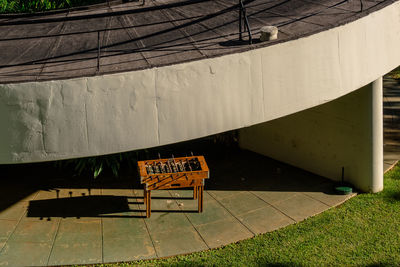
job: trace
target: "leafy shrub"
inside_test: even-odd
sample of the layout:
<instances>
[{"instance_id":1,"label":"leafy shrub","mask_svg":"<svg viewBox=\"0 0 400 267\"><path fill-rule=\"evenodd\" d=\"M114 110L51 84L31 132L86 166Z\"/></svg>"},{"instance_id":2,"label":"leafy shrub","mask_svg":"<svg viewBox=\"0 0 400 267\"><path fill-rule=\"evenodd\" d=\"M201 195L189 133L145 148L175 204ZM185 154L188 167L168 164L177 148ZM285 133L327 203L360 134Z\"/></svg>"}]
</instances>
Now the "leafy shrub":
<instances>
[{"instance_id":1,"label":"leafy shrub","mask_svg":"<svg viewBox=\"0 0 400 267\"><path fill-rule=\"evenodd\" d=\"M139 152L125 152L127 153L122 153L107 155L92 157L73 159L69 160L57 161L55 163L56 167L63 168L71 168L75 174L75 175L79 176L84 175L88 173L94 177L92 178L96 178L105 170L110 170L115 177L118 177L120 172L121 166L122 164L126 164L131 169L136 167L137 160Z\"/></svg>"},{"instance_id":2,"label":"leafy shrub","mask_svg":"<svg viewBox=\"0 0 400 267\"><path fill-rule=\"evenodd\" d=\"M56 9L60 9L86 5L94 4L102 2L106 2L106 0L0 0L0 13L26 13L37 12Z\"/></svg>"}]
</instances>

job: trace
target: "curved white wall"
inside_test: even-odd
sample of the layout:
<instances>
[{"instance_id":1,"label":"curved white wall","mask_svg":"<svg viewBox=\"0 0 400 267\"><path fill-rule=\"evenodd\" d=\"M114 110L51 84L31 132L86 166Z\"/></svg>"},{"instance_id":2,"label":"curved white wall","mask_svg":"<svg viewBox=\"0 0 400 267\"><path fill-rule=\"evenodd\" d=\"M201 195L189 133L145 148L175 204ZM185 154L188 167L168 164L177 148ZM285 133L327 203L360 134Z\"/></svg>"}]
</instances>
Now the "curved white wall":
<instances>
[{"instance_id":1,"label":"curved white wall","mask_svg":"<svg viewBox=\"0 0 400 267\"><path fill-rule=\"evenodd\" d=\"M371 82L400 64L400 1L354 22L304 38L246 52L181 64L113 75L45 82L0 85L0 163L13 163L43 161L112 153L162 145L201 137L264 122L328 102L357 89Z\"/></svg>"},{"instance_id":2,"label":"curved white wall","mask_svg":"<svg viewBox=\"0 0 400 267\"><path fill-rule=\"evenodd\" d=\"M239 143L241 147L267 156L333 180L340 181L342 174L342 168L344 168L344 179L360 190L368 192L380 192L383 188L383 145L382 78L377 81L339 98L319 106L271 121L244 128L239 131Z\"/></svg>"}]
</instances>

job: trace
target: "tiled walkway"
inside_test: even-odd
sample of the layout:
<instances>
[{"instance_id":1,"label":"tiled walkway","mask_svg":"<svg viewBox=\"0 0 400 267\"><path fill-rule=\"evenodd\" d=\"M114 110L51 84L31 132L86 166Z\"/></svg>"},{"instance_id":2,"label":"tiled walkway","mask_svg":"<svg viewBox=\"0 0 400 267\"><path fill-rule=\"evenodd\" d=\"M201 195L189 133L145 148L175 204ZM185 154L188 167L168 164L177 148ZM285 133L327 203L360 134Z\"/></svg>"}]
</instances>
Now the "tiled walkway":
<instances>
[{"instance_id":1,"label":"tiled walkway","mask_svg":"<svg viewBox=\"0 0 400 267\"><path fill-rule=\"evenodd\" d=\"M106 182L79 187L71 182L54 179L46 182L46 187L37 184L19 185L11 182L2 186L0 198L4 207L0 213L0 265L12 266L82 264L87 263L118 262L169 256L214 248L280 228L321 212L346 200L346 196L335 195L332 191L332 182L323 178L250 152L239 151L226 155L221 159L210 159L209 163L213 178L207 181L204 199L204 213L197 213L197 201L192 199L192 190L152 191L152 214L150 219L143 218L144 212L142 189L132 189L133 185L129 179L121 180L117 183L113 182ZM264 167L247 170L251 163Z\"/></svg>"},{"instance_id":2,"label":"tiled walkway","mask_svg":"<svg viewBox=\"0 0 400 267\"><path fill-rule=\"evenodd\" d=\"M203 213L197 213L197 201L191 199L193 193L189 190L157 191L152 192L152 216L148 219L144 218L143 195L139 185L135 183L136 177L127 177L121 180L99 181L85 185L72 179L66 180L56 177L60 174L48 172L45 165L0 168L2 178L0 189L0 266L60 265L128 261L169 256L214 248L289 225L326 210L345 201L349 197L336 195L332 192L333 184L329 180L256 154L244 151L236 151L207 158L211 173L211 179L206 182ZM384 146L385 153L384 164L386 169L396 162L400 154L399 131L400 95L397 91L398 85L396 81L386 78L384 106L385 139ZM48 178L40 179L43 175Z\"/></svg>"}]
</instances>

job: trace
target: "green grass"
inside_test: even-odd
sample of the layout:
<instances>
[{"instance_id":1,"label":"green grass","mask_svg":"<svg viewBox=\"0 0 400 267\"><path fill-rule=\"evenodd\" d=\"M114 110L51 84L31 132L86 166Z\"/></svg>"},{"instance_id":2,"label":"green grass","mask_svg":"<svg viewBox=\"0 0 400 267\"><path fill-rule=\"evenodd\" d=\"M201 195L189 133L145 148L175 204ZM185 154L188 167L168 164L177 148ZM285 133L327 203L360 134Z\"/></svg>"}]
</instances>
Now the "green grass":
<instances>
[{"instance_id":1,"label":"green grass","mask_svg":"<svg viewBox=\"0 0 400 267\"><path fill-rule=\"evenodd\" d=\"M284 266L326 266L335 265L368 266L400 266L400 167L398 166L385 175L385 188L383 192L376 194L361 194L351 199L340 206L329 210L321 214L286 228L262 235L217 249L159 260L144 261L115 265L98 265L102 266L188 266L263 266L267 265Z\"/></svg>"},{"instance_id":2,"label":"green grass","mask_svg":"<svg viewBox=\"0 0 400 267\"><path fill-rule=\"evenodd\" d=\"M392 71L388 74L389 76L390 77L396 79L400 79L400 67L398 67Z\"/></svg>"},{"instance_id":3,"label":"green grass","mask_svg":"<svg viewBox=\"0 0 400 267\"><path fill-rule=\"evenodd\" d=\"M94 4L102 2L106 2L106 0L0 0L0 13L27 13L44 11L58 9L74 7L78 6Z\"/></svg>"}]
</instances>

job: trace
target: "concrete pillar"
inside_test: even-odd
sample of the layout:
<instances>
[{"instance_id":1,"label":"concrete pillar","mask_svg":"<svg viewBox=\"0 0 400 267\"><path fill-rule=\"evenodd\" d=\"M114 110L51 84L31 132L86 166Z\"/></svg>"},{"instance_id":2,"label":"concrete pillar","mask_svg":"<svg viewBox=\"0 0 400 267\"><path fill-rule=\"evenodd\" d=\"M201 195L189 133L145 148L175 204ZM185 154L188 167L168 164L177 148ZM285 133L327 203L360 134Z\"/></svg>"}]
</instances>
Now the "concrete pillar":
<instances>
[{"instance_id":1,"label":"concrete pillar","mask_svg":"<svg viewBox=\"0 0 400 267\"><path fill-rule=\"evenodd\" d=\"M349 182L361 191L370 192L377 192L383 189L383 149L382 78L347 95L322 105L268 122L239 130L239 143L241 147L267 156L333 180L340 181L342 167L344 167L345 181Z\"/></svg>"},{"instance_id":2,"label":"concrete pillar","mask_svg":"<svg viewBox=\"0 0 400 267\"><path fill-rule=\"evenodd\" d=\"M383 190L383 87L382 76L372 83L372 97L371 101L372 107L372 117L371 115L372 123L372 164L371 187L371 192L378 192Z\"/></svg>"}]
</instances>

